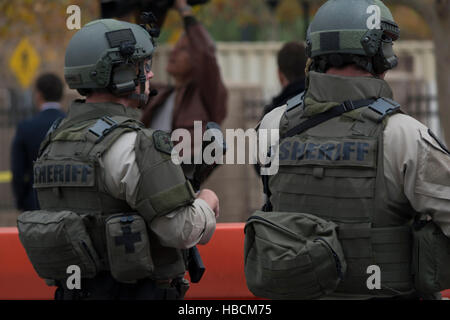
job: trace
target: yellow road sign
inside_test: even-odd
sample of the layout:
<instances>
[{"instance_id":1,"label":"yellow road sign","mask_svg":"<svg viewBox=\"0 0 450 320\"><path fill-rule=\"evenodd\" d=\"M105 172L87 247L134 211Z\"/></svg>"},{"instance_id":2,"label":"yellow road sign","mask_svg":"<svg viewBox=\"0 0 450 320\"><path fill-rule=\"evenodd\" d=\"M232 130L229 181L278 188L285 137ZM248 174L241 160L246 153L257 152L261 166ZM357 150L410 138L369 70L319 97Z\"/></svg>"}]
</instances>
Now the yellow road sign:
<instances>
[{"instance_id":1,"label":"yellow road sign","mask_svg":"<svg viewBox=\"0 0 450 320\"><path fill-rule=\"evenodd\" d=\"M17 46L12 55L9 61L10 68L14 73L22 87L25 88L29 87L30 84L33 79L38 68L40 64L40 58L38 53L33 47L27 38L23 38Z\"/></svg>"},{"instance_id":2,"label":"yellow road sign","mask_svg":"<svg viewBox=\"0 0 450 320\"><path fill-rule=\"evenodd\" d=\"M9 183L12 179L12 175L10 171L0 171L0 183Z\"/></svg>"}]
</instances>

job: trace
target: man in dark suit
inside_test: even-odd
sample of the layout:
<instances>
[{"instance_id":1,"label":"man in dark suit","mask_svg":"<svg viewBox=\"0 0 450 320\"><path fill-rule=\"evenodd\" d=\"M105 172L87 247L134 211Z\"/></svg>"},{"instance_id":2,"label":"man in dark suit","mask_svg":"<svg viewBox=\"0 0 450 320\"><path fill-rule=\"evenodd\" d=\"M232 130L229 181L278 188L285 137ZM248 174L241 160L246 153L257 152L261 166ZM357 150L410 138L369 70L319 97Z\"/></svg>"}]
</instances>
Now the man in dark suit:
<instances>
[{"instance_id":1,"label":"man in dark suit","mask_svg":"<svg viewBox=\"0 0 450 320\"><path fill-rule=\"evenodd\" d=\"M17 208L22 211L33 210L39 209L39 205L36 194L33 188L33 162L37 157L40 145L49 129L55 120L65 116L64 112L60 110L60 103L63 93L63 85L61 80L54 74L48 73L40 76L36 82L36 88L34 97L35 103L39 110L39 112L31 118L19 123L12 143L11 154L12 186Z\"/></svg>"},{"instance_id":2,"label":"man in dark suit","mask_svg":"<svg viewBox=\"0 0 450 320\"><path fill-rule=\"evenodd\" d=\"M264 107L263 116L271 111L275 108L284 104L291 98L304 91L305 89L305 68L307 59L304 45L299 42L287 42L280 50L277 56L278 72L278 76L282 89L282 90L277 96L273 98L270 104Z\"/></svg>"}]
</instances>

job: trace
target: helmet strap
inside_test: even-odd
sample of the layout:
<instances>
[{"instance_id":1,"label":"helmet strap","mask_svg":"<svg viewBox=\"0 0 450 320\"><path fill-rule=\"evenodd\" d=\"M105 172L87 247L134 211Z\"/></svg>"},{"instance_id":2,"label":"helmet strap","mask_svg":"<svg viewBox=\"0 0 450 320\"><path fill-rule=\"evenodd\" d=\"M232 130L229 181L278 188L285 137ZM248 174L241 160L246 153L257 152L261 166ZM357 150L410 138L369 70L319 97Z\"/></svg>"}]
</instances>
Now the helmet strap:
<instances>
[{"instance_id":1,"label":"helmet strap","mask_svg":"<svg viewBox=\"0 0 450 320\"><path fill-rule=\"evenodd\" d=\"M138 75L140 90L140 95L138 108L142 108L143 107L148 103L149 97L149 96L145 94L146 75L145 73L144 66L144 62L142 59L139 63L139 75Z\"/></svg>"},{"instance_id":2,"label":"helmet strap","mask_svg":"<svg viewBox=\"0 0 450 320\"><path fill-rule=\"evenodd\" d=\"M396 67L398 63L398 59L393 50L393 44L391 38L386 38L381 41L380 48L377 54L373 58L374 70L378 75L388 70L392 69Z\"/></svg>"},{"instance_id":3,"label":"helmet strap","mask_svg":"<svg viewBox=\"0 0 450 320\"><path fill-rule=\"evenodd\" d=\"M134 92L132 92L129 96L129 98L133 99L138 101L138 108L140 109L146 105L148 103L149 99L149 95L145 94L145 90L146 78L144 67L144 61L140 61L138 69L139 69L138 78L138 84L140 89L140 93L138 94Z\"/></svg>"},{"instance_id":4,"label":"helmet strap","mask_svg":"<svg viewBox=\"0 0 450 320\"><path fill-rule=\"evenodd\" d=\"M135 80L136 74L135 65L126 63L128 64L123 64L114 68L112 77L110 85L108 86L108 90L113 94L118 96L122 96L127 95L130 91L134 91L136 85Z\"/></svg>"}]
</instances>

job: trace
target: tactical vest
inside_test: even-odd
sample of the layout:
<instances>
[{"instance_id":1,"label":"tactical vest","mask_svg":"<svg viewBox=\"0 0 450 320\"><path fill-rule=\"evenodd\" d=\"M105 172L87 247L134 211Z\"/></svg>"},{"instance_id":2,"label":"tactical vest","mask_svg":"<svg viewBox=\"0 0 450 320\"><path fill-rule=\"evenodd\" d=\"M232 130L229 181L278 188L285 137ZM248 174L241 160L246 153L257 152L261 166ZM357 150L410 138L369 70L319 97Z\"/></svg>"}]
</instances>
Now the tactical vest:
<instances>
[{"instance_id":1,"label":"tactical vest","mask_svg":"<svg viewBox=\"0 0 450 320\"><path fill-rule=\"evenodd\" d=\"M383 132L387 115L379 113L368 107L362 107L326 121L299 134L281 139L279 149L279 173L269 177L270 201L274 211L287 212L305 212L335 222L338 226L338 236L342 245L347 265L347 273L335 292L354 295L392 296L411 292L413 288L413 280L411 270L411 236L410 225L414 210L389 197L385 182L383 163ZM280 136L308 119L301 116L300 108L288 108L281 121ZM381 273L381 289L370 290L366 284L373 271L368 266L379 266Z\"/></svg>"},{"instance_id":2,"label":"tactical vest","mask_svg":"<svg viewBox=\"0 0 450 320\"><path fill-rule=\"evenodd\" d=\"M85 225L102 264L101 270L109 270L109 266L105 234L105 222L108 217L118 213L130 213L134 211L126 201L112 197L105 188L105 184L100 171L100 160L102 156L123 133L134 131L150 131L143 124L115 108L105 113L105 109L100 110L90 104L84 104L85 112L81 115L73 116L69 113L68 117L59 124L53 125L41 146L39 156L34 165L34 186L37 191L39 202L42 209L53 211L69 210L84 216ZM153 232L149 231L150 250L154 265L153 279L170 279L184 274L186 267L184 250L162 247Z\"/></svg>"}]
</instances>

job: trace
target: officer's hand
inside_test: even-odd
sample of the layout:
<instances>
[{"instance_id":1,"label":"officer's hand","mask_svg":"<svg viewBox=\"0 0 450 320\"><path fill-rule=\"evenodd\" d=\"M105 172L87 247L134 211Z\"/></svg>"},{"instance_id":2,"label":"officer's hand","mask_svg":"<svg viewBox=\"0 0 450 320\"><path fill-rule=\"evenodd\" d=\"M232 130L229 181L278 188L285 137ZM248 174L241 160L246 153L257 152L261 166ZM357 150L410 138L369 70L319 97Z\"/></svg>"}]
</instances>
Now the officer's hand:
<instances>
[{"instance_id":1,"label":"officer's hand","mask_svg":"<svg viewBox=\"0 0 450 320\"><path fill-rule=\"evenodd\" d=\"M204 200L210 207L210 208L214 211L216 219L219 215L219 200L215 192L209 189L202 189L199 193L197 198Z\"/></svg>"},{"instance_id":2,"label":"officer's hand","mask_svg":"<svg viewBox=\"0 0 450 320\"><path fill-rule=\"evenodd\" d=\"M174 9L179 10L188 5L187 2L187 0L175 0L173 7Z\"/></svg>"},{"instance_id":3,"label":"officer's hand","mask_svg":"<svg viewBox=\"0 0 450 320\"><path fill-rule=\"evenodd\" d=\"M187 4L187 0L175 0L173 7L175 9L179 12L182 17L188 16L192 15L192 7Z\"/></svg>"}]
</instances>

